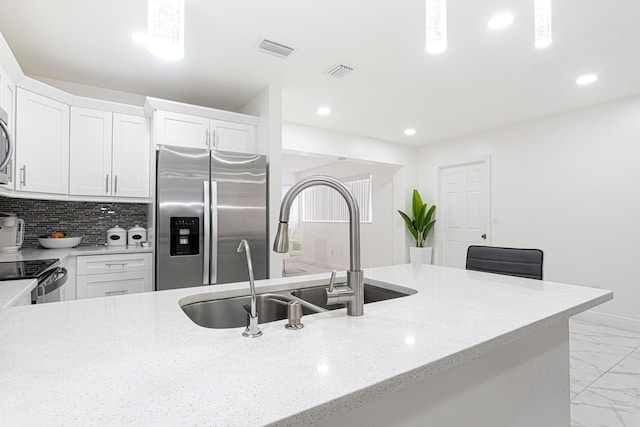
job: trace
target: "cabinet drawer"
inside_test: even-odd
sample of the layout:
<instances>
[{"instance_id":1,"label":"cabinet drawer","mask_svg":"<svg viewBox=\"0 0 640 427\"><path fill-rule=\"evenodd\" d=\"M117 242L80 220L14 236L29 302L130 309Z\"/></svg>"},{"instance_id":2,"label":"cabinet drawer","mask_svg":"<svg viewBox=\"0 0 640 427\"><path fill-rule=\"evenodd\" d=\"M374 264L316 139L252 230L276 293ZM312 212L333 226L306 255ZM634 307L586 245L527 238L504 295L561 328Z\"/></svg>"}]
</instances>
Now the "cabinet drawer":
<instances>
[{"instance_id":1,"label":"cabinet drawer","mask_svg":"<svg viewBox=\"0 0 640 427\"><path fill-rule=\"evenodd\" d=\"M79 299L130 294L144 292L145 290L145 285L149 283L151 279L151 275L150 271L142 271L140 272L119 273L111 274L85 275L77 277L77 298Z\"/></svg>"},{"instance_id":2,"label":"cabinet drawer","mask_svg":"<svg viewBox=\"0 0 640 427\"><path fill-rule=\"evenodd\" d=\"M86 256L79 256L77 259L77 276L84 275L110 273L123 273L150 270L152 269L151 256L153 255L149 253L142 253L140 254L122 254L108 255Z\"/></svg>"}]
</instances>

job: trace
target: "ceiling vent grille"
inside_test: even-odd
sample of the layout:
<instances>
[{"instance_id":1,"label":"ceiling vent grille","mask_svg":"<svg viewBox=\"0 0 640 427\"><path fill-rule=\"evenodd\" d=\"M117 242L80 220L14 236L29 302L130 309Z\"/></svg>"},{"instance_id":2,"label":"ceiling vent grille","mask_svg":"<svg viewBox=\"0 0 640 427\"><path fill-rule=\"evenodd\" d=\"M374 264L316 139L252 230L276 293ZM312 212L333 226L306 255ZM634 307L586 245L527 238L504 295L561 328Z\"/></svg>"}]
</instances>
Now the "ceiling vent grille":
<instances>
[{"instance_id":1,"label":"ceiling vent grille","mask_svg":"<svg viewBox=\"0 0 640 427\"><path fill-rule=\"evenodd\" d=\"M337 78L342 78L347 75L353 71L354 71L354 68L345 64L338 63L326 71L325 73L329 75L330 76Z\"/></svg>"},{"instance_id":2,"label":"ceiling vent grille","mask_svg":"<svg viewBox=\"0 0 640 427\"><path fill-rule=\"evenodd\" d=\"M290 56L294 49L290 47L267 39L262 39L259 43L257 47L259 51L277 56L282 58L286 58Z\"/></svg>"}]
</instances>

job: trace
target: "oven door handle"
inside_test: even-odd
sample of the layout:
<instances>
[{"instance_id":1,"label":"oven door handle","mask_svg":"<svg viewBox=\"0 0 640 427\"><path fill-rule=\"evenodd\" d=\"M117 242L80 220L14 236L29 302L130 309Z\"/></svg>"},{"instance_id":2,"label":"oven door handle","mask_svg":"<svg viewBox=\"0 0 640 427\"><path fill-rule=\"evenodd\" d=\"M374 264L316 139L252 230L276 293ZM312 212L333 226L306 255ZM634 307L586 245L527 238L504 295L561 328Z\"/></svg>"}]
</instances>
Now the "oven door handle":
<instances>
[{"instance_id":1,"label":"oven door handle","mask_svg":"<svg viewBox=\"0 0 640 427\"><path fill-rule=\"evenodd\" d=\"M47 284L42 285L38 285L38 296L41 297L53 292L63 286L67 282L68 276L68 270L63 267L58 267L48 277L54 275L56 276L54 280Z\"/></svg>"}]
</instances>

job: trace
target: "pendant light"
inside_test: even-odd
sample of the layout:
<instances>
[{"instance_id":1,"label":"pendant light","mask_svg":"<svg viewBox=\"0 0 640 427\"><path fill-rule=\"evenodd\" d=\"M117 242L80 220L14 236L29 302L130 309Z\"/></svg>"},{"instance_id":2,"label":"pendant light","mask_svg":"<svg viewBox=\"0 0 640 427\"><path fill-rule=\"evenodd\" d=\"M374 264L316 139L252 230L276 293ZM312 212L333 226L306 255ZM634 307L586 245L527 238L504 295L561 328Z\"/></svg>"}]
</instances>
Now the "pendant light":
<instances>
[{"instance_id":1,"label":"pendant light","mask_svg":"<svg viewBox=\"0 0 640 427\"><path fill-rule=\"evenodd\" d=\"M184 57L184 0L148 0L148 34L147 47L150 53L162 59L169 61L180 59Z\"/></svg>"},{"instance_id":2,"label":"pendant light","mask_svg":"<svg viewBox=\"0 0 640 427\"><path fill-rule=\"evenodd\" d=\"M535 47L539 49L543 49L547 47L552 43L551 12L551 0L535 0L534 8L535 22Z\"/></svg>"},{"instance_id":3,"label":"pendant light","mask_svg":"<svg viewBox=\"0 0 640 427\"><path fill-rule=\"evenodd\" d=\"M426 51L431 54L435 54L443 52L447 47L447 19L446 0L426 0Z\"/></svg>"}]
</instances>

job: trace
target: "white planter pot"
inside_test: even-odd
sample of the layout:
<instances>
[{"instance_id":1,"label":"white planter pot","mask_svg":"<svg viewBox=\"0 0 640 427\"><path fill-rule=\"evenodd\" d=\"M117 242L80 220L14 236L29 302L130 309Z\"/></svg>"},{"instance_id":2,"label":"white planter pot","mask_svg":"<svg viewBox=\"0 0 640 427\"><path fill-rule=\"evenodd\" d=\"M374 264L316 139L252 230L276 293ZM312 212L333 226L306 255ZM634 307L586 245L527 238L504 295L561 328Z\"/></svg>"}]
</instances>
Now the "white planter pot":
<instances>
[{"instance_id":1,"label":"white planter pot","mask_svg":"<svg viewBox=\"0 0 640 427\"><path fill-rule=\"evenodd\" d=\"M432 247L410 247L410 260L412 264L431 264L432 254Z\"/></svg>"}]
</instances>

